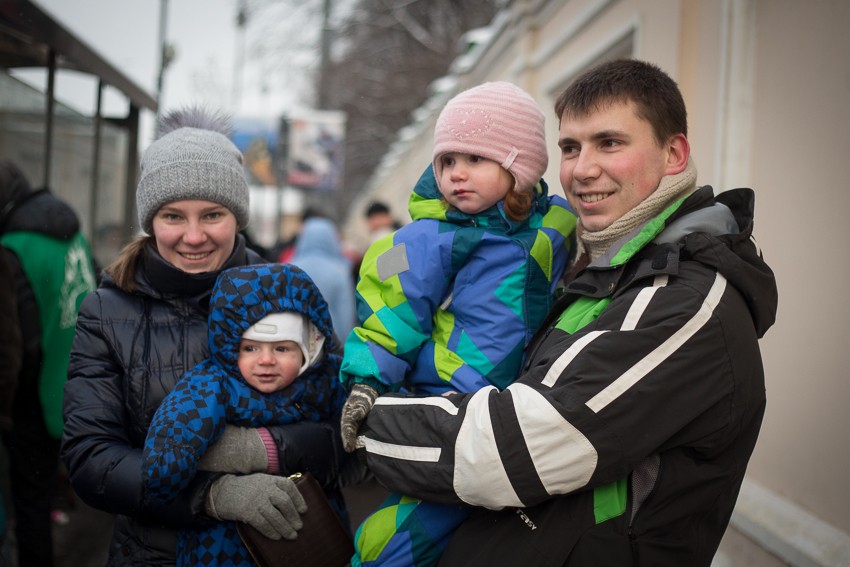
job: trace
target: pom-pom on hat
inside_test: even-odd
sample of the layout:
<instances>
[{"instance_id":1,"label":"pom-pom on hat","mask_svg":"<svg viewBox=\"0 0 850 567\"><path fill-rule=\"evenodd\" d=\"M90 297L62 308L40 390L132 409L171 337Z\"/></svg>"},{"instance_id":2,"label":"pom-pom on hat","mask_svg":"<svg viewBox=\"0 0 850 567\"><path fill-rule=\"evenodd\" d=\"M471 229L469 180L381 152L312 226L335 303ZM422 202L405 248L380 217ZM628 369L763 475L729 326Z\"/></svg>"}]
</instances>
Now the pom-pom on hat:
<instances>
[{"instance_id":1,"label":"pom-pom on hat","mask_svg":"<svg viewBox=\"0 0 850 567\"><path fill-rule=\"evenodd\" d=\"M451 99L442 110L437 120L434 136L433 165L438 185L442 171L441 156L446 153L457 152L476 155L495 161L512 174L516 181L515 190L527 192L540 180L548 165L548 156L545 139L544 115L532 97L519 87L509 82L500 81L485 83L462 92Z\"/></svg>"},{"instance_id":2,"label":"pom-pom on hat","mask_svg":"<svg viewBox=\"0 0 850 567\"><path fill-rule=\"evenodd\" d=\"M229 138L230 122L226 115L195 107L176 111L165 116L160 123L160 137L145 150L140 163L140 176L136 196L137 209L140 226L147 234L152 234L152 220L158 210L167 203L182 200L205 200L218 203L230 210L235 216L240 228L245 228L249 219L249 192L243 169L242 154Z\"/></svg>"},{"instance_id":3,"label":"pom-pom on hat","mask_svg":"<svg viewBox=\"0 0 850 567\"><path fill-rule=\"evenodd\" d=\"M302 315L296 312L281 312L277 313L270 313L250 327L243 333L242 338L261 342L293 341L298 344L303 354L304 362L300 370L299 374L303 372L319 359L325 338L312 322Z\"/></svg>"}]
</instances>

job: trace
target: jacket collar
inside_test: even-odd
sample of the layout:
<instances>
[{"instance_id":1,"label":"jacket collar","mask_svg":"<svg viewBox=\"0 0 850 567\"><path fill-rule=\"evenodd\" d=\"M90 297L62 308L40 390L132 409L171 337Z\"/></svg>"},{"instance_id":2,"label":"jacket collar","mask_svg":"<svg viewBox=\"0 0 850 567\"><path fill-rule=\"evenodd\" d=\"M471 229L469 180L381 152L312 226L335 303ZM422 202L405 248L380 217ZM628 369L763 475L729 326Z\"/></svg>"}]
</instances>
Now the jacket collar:
<instances>
[{"instance_id":1,"label":"jacket collar","mask_svg":"<svg viewBox=\"0 0 850 567\"><path fill-rule=\"evenodd\" d=\"M617 240L608 250L579 273L573 281L568 283L566 291L597 298L611 296L622 287L624 274L628 282L658 275L671 275L678 273L679 255L679 244L686 235L696 232L717 235L731 230L738 231L733 214L726 206L716 204L711 186L704 186L689 196L674 202L658 215ZM623 268L630 263L628 272ZM633 262L636 257L639 261Z\"/></svg>"},{"instance_id":2,"label":"jacket collar","mask_svg":"<svg viewBox=\"0 0 850 567\"><path fill-rule=\"evenodd\" d=\"M247 256L244 238L237 233L234 249L225 264L218 271L193 274L184 272L162 258L153 244L146 245L142 257L141 272L137 277L139 289L149 295L156 297L175 297L198 298L209 295L220 272L225 269L247 264Z\"/></svg>"},{"instance_id":3,"label":"jacket collar","mask_svg":"<svg viewBox=\"0 0 850 567\"><path fill-rule=\"evenodd\" d=\"M521 221L512 221L505 214L502 201L486 210L474 215L470 215L454 209L447 208L437 185L433 170L433 165L429 165L420 177L416 184L409 200L408 207L412 220L429 219L444 221L461 226L482 227L492 231L511 234L525 229L536 215L545 215L549 209L548 192L548 186L542 178L536 187L535 202L532 207L532 213L529 218Z\"/></svg>"}]
</instances>

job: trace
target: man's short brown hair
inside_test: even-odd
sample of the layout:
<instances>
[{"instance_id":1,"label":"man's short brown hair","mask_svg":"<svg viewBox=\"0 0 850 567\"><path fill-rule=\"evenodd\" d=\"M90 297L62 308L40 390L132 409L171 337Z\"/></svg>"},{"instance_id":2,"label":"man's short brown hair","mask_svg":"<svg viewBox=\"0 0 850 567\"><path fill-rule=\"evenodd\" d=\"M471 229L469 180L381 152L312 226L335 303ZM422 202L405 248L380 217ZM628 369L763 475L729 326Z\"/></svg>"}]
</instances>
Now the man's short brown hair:
<instances>
[{"instance_id":1,"label":"man's short brown hair","mask_svg":"<svg viewBox=\"0 0 850 567\"><path fill-rule=\"evenodd\" d=\"M638 115L650 123L658 143L663 145L672 136L679 134L687 135L687 114L683 98L677 84L660 68L647 62L630 59L620 59L599 64L580 75L556 100L555 111L559 121L565 116L584 117L612 103L634 103Z\"/></svg>"}]
</instances>

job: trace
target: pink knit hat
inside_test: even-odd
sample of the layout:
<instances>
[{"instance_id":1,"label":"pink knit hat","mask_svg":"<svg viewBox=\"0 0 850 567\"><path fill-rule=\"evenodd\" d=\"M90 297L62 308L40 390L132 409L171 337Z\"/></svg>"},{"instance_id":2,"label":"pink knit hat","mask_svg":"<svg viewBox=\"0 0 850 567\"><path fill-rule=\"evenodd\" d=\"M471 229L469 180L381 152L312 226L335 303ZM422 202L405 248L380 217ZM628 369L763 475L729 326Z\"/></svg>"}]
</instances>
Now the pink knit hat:
<instances>
[{"instance_id":1,"label":"pink knit hat","mask_svg":"<svg viewBox=\"0 0 850 567\"><path fill-rule=\"evenodd\" d=\"M436 178L439 185L442 166L440 158L444 153L455 152L477 155L495 161L512 174L516 181L517 191L529 191L540 179L548 166L548 155L545 142L544 115L530 95L513 83L501 82L488 82L459 93L448 102L437 119L434 136L433 165Z\"/></svg>"}]
</instances>

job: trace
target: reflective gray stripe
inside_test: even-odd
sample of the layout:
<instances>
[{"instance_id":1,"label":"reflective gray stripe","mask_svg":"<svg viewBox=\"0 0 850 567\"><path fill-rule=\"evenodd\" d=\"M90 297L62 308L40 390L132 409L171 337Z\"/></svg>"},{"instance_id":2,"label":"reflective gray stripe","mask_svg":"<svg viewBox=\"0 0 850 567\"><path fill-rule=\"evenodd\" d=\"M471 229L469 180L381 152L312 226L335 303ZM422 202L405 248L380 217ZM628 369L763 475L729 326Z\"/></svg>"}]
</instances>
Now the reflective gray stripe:
<instances>
[{"instance_id":1,"label":"reflective gray stripe","mask_svg":"<svg viewBox=\"0 0 850 567\"><path fill-rule=\"evenodd\" d=\"M379 278L382 282L393 276L403 273L409 269L409 265L406 252L406 243L401 243L380 255L377 259L376 266Z\"/></svg>"},{"instance_id":2,"label":"reflective gray stripe","mask_svg":"<svg viewBox=\"0 0 850 567\"><path fill-rule=\"evenodd\" d=\"M600 411L636 384L644 377L662 363L692 337L708 322L721 299L726 287L726 278L717 272L715 281L700 308L688 322L661 345L655 349L620 376L586 403L587 407L596 413Z\"/></svg>"},{"instance_id":3,"label":"reflective gray stripe","mask_svg":"<svg viewBox=\"0 0 850 567\"><path fill-rule=\"evenodd\" d=\"M364 435L357 437L356 444L356 448L364 448L370 453L402 460L406 461L429 462L435 463L439 461L441 451L441 447L423 447L409 446L387 443L375 440Z\"/></svg>"}]
</instances>

